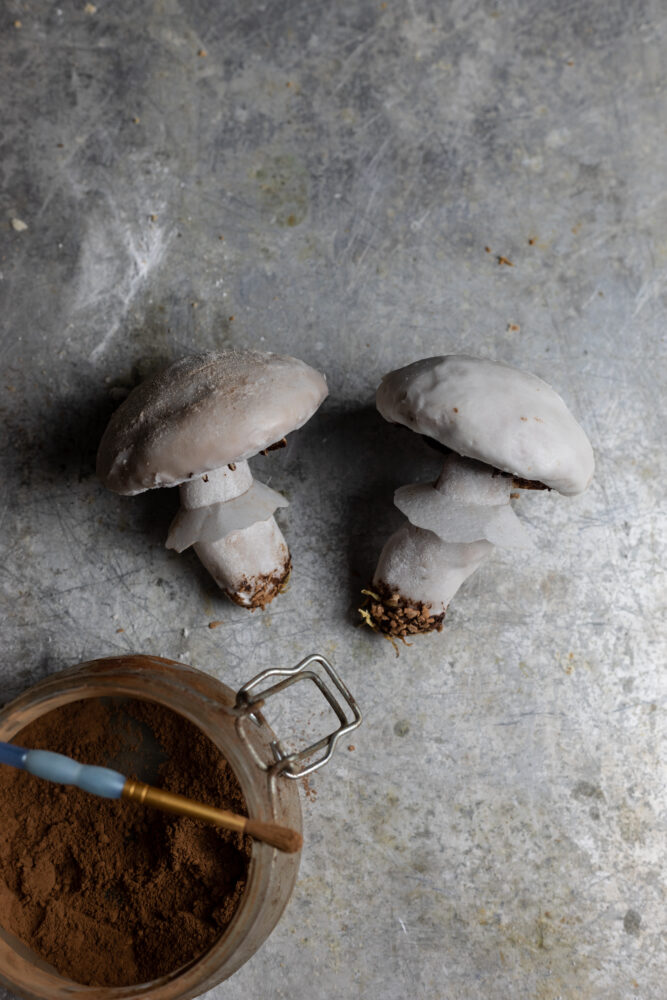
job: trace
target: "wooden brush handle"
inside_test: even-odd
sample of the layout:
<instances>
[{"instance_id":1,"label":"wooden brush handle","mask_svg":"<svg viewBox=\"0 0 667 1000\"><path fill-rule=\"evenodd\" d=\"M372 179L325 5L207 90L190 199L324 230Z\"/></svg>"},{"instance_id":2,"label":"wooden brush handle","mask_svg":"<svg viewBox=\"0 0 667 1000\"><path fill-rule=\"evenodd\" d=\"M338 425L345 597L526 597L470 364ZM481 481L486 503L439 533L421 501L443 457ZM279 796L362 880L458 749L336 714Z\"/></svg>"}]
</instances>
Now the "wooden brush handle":
<instances>
[{"instance_id":1,"label":"wooden brush handle","mask_svg":"<svg viewBox=\"0 0 667 1000\"><path fill-rule=\"evenodd\" d=\"M252 819L236 813L225 811L171 792L165 791L131 779L127 779L122 791L122 798L150 806L169 813L186 816L217 826L248 835L289 854L301 850L303 839L297 831L274 824Z\"/></svg>"}]
</instances>

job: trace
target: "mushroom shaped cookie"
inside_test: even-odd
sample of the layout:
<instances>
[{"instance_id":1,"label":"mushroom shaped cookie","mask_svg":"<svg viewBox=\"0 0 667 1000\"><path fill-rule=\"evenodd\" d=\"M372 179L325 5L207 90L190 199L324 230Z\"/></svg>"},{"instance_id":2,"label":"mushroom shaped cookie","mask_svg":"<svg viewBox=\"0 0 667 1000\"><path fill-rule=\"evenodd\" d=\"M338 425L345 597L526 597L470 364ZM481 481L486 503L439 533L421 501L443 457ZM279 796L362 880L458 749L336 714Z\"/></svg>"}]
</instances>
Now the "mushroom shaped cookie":
<instances>
[{"instance_id":1,"label":"mushroom shaped cookie","mask_svg":"<svg viewBox=\"0 0 667 1000\"><path fill-rule=\"evenodd\" d=\"M291 562L288 548L272 514L288 502L278 493L253 479L247 458L285 444L285 435L305 424L329 393L324 376L293 357L253 351L222 353L205 353L183 358L136 388L114 413L99 445L96 474L110 490L130 496L155 487L180 486L181 507L170 528L166 545L180 552L191 545L220 588L237 604L252 609L265 606L277 595L289 574Z\"/></svg>"},{"instance_id":2,"label":"mushroom shaped cookie","mask_svg":"<svg viewBox=\"0 0 667 1000\"><path fill-rule=\"evenodd\" d=\"M510 504L512 489L552 489L571 496L586 490L594 473L594 458L590 442L560 396L545 382L531 374L498 362L460 355L423 359L385 376L377 392L376 405L385 420L405 426L443 446L447 456L437 482L400 487L395 494L395 504L410 521L393 534L383 548L373 580L370 607L363 615L374 627L395 637L441 629L446 608L460 585L496 547L522 547L530 541Z\"/></svg>"}]
</instances>

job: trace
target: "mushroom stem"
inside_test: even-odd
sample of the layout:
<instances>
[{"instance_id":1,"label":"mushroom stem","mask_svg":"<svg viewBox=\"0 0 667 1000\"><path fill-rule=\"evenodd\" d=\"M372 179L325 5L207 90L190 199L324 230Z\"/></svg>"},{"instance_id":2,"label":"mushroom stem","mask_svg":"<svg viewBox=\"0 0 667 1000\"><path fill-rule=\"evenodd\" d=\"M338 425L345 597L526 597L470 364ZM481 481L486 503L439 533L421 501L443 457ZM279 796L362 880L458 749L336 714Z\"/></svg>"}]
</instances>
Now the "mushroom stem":
<instances>
[{"instance_id":1,"label":"mushroom stem","mask_svg":"<svg viewBox=\"0 0 667 1000\"><path fill-rule=\"evenodd\" d=\"M179 493L182 507L188 510L204 507L216 503L233 499L247 492L253 481L253 476L247 461L240 461L211 471L182 483L179 488Z\"/></svg>"},{"instance_id":2,"label":"mushroom stem","mask_svg":"<svg viewBox=\"0 0 667 1000\"><path fill-rule=\"evenodd\" d=\"M473 573L493 549L493 545L484 539L466 543L447 542L438 537L434 532L406 523L388 539L381 553L373 580L373 589L379 598L372 600L369 613L378 629L391 635L403 637L413 634L441 630L446 609L451 599L466 578Z\"/></svg>"},{"instance_id":3,"label":"mushroom stem","mask_svg":"<svg viewBox=\"0 0 667 1000\"><path fill-rule=\"evenodd\" d=\"M275 518L272 516L266 520L257 522L248 528L238 530L214 542L195 543L194 549L200 560L219 586L235 604L253 609L260 607L264 608L281 590L288 578L291 567L289 551Z\"/></svg>"},{"instance_id":4,"label":"mushroom stem","mask_svg":"<svg viewBox=\"0 0 667 1000\"><path fill-rule=\"evenodd\" d=\"M492 551L494 544L505 547L526 546L528 539L510 504L511 481L483 463L453 454L448 454L437 482L400 487L395 494L395 504L411 521L392 535L383 548L373 580L373 587L378 599L371 606L370 615L378 629L400 636L440 629L448 603L464 581Z\"/></svg>"},{"instance_id":5,"label":"mushroom stem","mask_svg":"<svg viewBox=\"0 0 667 1000\"><path fill-rule=\"evenodd\" d=\"M444 461L441 473L436 482L402 487L395 492L394 503L415 526L430 530L447 542L470 542L485 539L503 548L525 548L530 546L530 537L510 505L512 481L489 466L474 460L451 454Z\"/></svg>"},{"instance_id":6,"label":"mushroom stem","mask_svg":"<svg viewBox=\"0 0 667 1000\"><path fill-rule=\"evenodd\" d=\"M491 508L509 504L511 492L514 481L498 470L482 462L451 453L445 457L439 478L434 484L435 490L445 498L450 505Z\"/></svg>"},{"instance_id":7,"label":"mushroom stem","mask_svg":"<svg viewBox=\"0 0 667 1000\"><path fill-rule=\"evenodd\" d=\"M279 593L289 574L291 566L289 550L273 515L229 532L219 538L198 539L194 543L195 552L206 569L231 600L242 606L251 608L264 607ZM184 483L180 486L182 509L174 523L187 521L188 512L226 503L251 494L251 487L262 486L254 481L247 461L240 461L231 466L226 466ZM168 546L175 531L172 525ZM275 501L269 509L275 510Z\"/></svg>"}]
</instances>

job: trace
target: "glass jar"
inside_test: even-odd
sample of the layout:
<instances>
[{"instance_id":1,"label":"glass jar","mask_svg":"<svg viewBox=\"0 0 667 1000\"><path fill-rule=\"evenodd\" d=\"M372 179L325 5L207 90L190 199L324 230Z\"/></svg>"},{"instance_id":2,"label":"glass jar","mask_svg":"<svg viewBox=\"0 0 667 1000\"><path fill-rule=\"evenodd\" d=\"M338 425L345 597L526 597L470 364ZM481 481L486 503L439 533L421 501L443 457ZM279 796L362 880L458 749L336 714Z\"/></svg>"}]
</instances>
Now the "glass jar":
<instances>
[{"instance_id":1,"label":"glass jar","mask_svg":"<svg viewBox=\"0 0 667 1000\"><path fill-rule=\"evenodd\" d=\"M250 817L302 831L302 820L298 790L295 780L328 761L339 738L359 725L362 716L347 688L324 658L314 654L293 668L265 670L236 693L209 675L187 665L161 658L137 654L89 661L46 678L0 710L0 741L11 741L27 724L68 702L101 697L128 697L156 702L187 718L210 738L230 764L242 788ZM25 945L0 926L0 982L11 991L30 1000L126 1000L133 997L154 1000L184 1000L199 995L233 974L260 946L273 930L294 890L300 855L283 853L259 841L254 841L245 891L231 922L213 946L195 961L153 982L125 987L100 987L77 984L56 972ZM340 728L300 753L288 754L261 714L260 705L271 695L302 678L314 681L338 716ZM265 681L278 677L277 683L260 690ZM322 754L312 763L312 756L322 750Z\"/></svg>"}]
</instances>

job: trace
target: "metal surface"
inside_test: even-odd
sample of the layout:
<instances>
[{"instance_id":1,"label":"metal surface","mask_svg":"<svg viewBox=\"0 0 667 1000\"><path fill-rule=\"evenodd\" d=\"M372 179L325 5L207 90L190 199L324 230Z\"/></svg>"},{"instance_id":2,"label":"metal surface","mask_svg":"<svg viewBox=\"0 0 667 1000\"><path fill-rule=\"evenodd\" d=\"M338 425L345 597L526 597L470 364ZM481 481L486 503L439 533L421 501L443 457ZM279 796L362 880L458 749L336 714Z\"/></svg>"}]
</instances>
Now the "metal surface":
<instances>
[{"instance_id":1,"label":"metal surface","mask_svg":"<svg viewBox=\"0 0 667 1000\"><path fill-rule=\"evenodd\" d=\"M26 2L7 0L2 18L2 233L0 237L3 504L1 570L3 699L63 665L131 650L174 657L208 670L236 689L253 673L319 649L339 667L364 708L365 723L330 767L310 778L305 801L305 844L297 890L277 930L250 962L212 995L218 1000L254 997L475 1000L663 1000L665 987L665 564L665 417L667 238L666 9L658 0L450 0L348 0L324 5L297 0ZM439 458L410 433L385 424L372 406L381 374L420 357L456 351L496 358L535 372L556 387L591 437L598 463L593 486L580 498L527 494L515 506L537 536L534 553L497 552L455 595L442 632L399 649L358 625L359 590L369 584L383 542L402 520L391 499L398 486L436 478ZM104 491L94 476L95 449L114 405L146 373L187 352L234 345L294 354L327 374L331 397L282 450L252 460L253 472L291 501L279 518L294 559L290 587L263 612L248 613L224 600L192 553L174 554L163 547L178 496L167 489L127 499Z\"/></svg>"},{"instance_id":2,"label":"metal surface","mask_svg":"<svg viewBox=\"0 0 667 1000\"><path fill-rule=\"evenodd\" d=\"M269 768L276 773L291 779L303 778L322 767L331 759L340 740L358 728L362 721L362 715L351 693L331 663L319 654L311 654L293 668L269 668L246 683L237 693L237 709L242 712L240 723L245 714L253 716L253 707L263 707L268 699L300 681L309 680L314 683L336 715L340 724L337 729L301 750L293 752L286 751L279 738L271 744L276 763ZM242 726L239 726L239 733L248 749L260 767L267 768L266 763L258 759L252 747L244 737ZM326 752L310 763L297 768L300 762L309 760L323 748ZM271 677L282 677L283 679L268 687L260 686ZM344 700L347 710L341 707L332 686ZM311 666L320 667L325 677L320 676Z\"/></svg>"}]
</instances>

